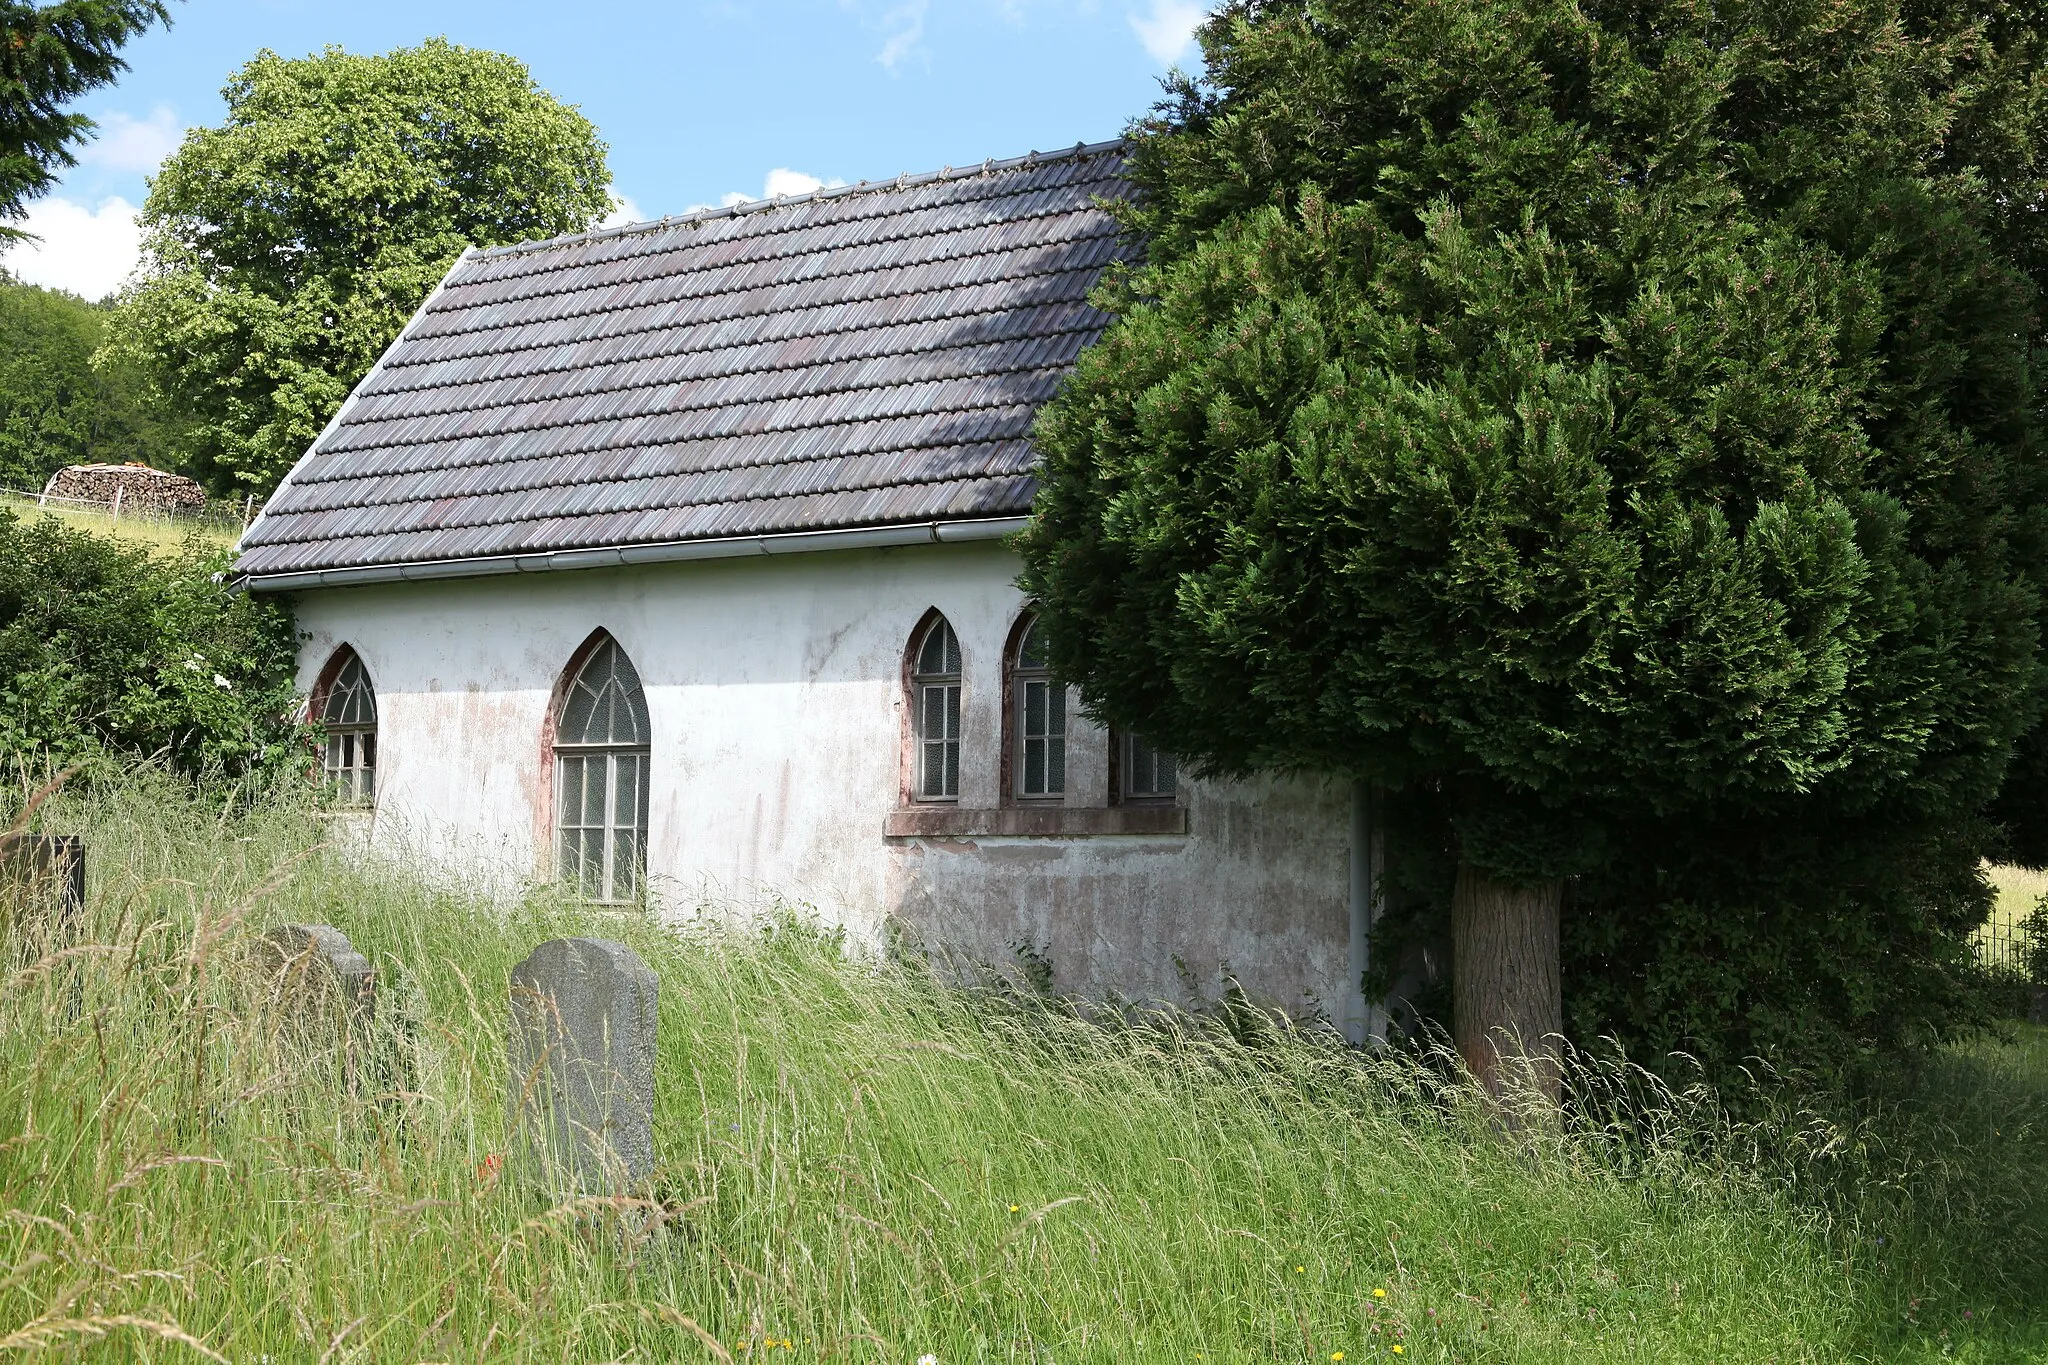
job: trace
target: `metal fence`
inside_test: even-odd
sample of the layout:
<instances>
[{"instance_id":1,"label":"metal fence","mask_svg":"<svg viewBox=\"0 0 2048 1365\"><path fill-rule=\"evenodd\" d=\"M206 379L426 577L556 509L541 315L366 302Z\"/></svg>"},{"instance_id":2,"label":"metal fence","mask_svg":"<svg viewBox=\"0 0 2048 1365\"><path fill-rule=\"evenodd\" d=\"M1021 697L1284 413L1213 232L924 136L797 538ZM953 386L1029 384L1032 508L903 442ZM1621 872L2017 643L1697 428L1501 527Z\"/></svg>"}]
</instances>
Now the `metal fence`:
<instances>
[{"instance_id":1,"label":"metal fence","mask_svg":"<svg viewBox=\"0 0 2048 1365\"><path fill-rule=\"evenodd\" d=\"M37 490L0 486L0 504L72 511L107 517L112 520L202 526L236 538L263 509L263 504L252 496L241 501L210 500L199 506L176 506L143 500L129 502L119 496L112 500L71 498L47 494Z\"/></svg>"},{"instance_id":2,"label":"metal fence","mask_svg":"<svg viewBox=\"0 0 2048 1365\"><path fill-rule=\"evenodd\" d=\"M2012 923L1994 920L1980 928L1972 940L1973 951L1980 966L2004 974L2018 975L2024 973L2027 935Z\"/></svg>"}]
</instances>

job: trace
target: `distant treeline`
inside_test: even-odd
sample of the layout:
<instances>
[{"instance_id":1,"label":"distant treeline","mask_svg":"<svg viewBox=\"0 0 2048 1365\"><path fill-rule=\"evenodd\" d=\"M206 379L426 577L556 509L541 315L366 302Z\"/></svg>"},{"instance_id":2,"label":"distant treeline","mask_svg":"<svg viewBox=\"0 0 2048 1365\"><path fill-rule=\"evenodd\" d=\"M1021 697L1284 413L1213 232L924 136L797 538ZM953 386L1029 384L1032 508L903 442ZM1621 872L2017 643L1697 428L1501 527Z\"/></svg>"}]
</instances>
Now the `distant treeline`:
<instances>
[{"instance_id":1,"label":"distant treeline","mask_svg":"<svg viewBox=\"0 0 2048 1365\"><path fill-rule=\"evenodd\" d=\"M180 466L179 430L153 403L148 384L133 361L114 356L94 366L110 309L67 293L22 283L0 270L0 485L39 488L53 471L71 463L143 461L164 469Z\"/></svg>"}]
</instances>

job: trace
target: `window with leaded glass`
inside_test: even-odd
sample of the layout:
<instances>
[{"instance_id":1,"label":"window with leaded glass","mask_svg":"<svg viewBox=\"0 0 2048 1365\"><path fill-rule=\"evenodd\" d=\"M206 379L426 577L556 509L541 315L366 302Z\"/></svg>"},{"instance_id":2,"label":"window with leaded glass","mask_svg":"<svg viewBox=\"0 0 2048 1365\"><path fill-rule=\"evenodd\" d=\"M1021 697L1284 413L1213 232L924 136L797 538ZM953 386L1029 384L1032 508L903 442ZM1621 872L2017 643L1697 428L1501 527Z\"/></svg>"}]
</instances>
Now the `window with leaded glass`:
<instances>
[{"instance_id":1,"label":"window with leaded glass","mask_svg":"<svg viewBox=\"0 0 2048 1365\"><path fill-rule=\"evenodd\" d=\"M556 730L556 800L559 872L586 897L601 902L629 902L639 896L644 878L648 817L650 722L644 691L633 664L615 642L606 638L585 660L565 694Z\"/></svg>"},{"instance_id":2,"label":"window with leaded glass","mask_svg":"<svg viewBox=\"0 0 2048 1365\"><path fill-rule=\"evenodd\" d=\"M1127 800L1164 800L1174 798L1177 790L1177 762L1173 754L1136 735L1126 734L1123 738L1120 764L1122 796Z\"/></svg>"},{"instance_id":3,"label":"window with leaded glass","mask_svg":"<svg viewBox=\"0 0 2048 1365\"><path fill-rule=\"evenodd\" d=\"M344 804L354 806L374 805L377 756L377 714L374 690L360 658L349 649L322 695L318 720L325 735L323 767L333 793Z\"/></svg>"},{"instance_id":4,"label":"window with leaded glass","mask_svg":"<svg viewBox=\"0 0 2048 1365\"><path fill-rule=\"evenodd\" d=\"M922 801L955 801L959 795L961 732L962 662L956 634L943 617L934 619L916 645L912 666L912 697L917 753L915 798Z\"/></svg>"},{"instance_id":5,"label":"window with leaded glass","mask_svg":"<svg viewBox=\"0 0 2048 1365\"><path fill-rule=\"evenodd\" d=\"M1012 759L1016 797L1026 800L1061 798L1065 789L1066 729L1066 689L1051 676L1041 625L1035 614L1025 622L1012 667L1013 732L1015 747Z\"/></svg>"}]
</instances>

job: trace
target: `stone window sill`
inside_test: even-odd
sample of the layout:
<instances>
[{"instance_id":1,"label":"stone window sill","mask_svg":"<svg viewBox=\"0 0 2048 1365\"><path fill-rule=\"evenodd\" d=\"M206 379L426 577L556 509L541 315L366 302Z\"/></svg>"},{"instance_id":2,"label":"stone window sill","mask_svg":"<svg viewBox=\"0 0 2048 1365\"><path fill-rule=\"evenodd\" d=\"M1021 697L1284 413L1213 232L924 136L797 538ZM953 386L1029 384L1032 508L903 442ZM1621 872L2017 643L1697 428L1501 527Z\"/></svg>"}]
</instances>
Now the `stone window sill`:
<instances>
[{"instance_id":1,"label":"stone window sill","mask_svg":"<svg viewBox=\"0 0 2048 1365\"><path fill-rule=\"evenodd\" d=\"M938 805L900 809L885 817L885 837L1080 837L1114 835L1186 835L1188 814L1184 806L1163 803L1155 805L1130 805L1102 808L1033 807L1028 806L977 809Z\"/></svg>"}]
</instances>

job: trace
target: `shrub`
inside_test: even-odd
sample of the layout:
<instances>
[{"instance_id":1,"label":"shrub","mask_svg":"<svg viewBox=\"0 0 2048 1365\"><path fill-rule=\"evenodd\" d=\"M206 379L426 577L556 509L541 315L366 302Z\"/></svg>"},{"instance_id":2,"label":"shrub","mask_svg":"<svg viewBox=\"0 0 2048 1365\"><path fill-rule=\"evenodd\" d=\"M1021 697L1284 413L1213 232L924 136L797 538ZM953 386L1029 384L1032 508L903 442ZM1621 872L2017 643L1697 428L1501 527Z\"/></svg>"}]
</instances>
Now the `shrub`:
<instances>
[{"instance_id":1,"label":"shrub","mask_svg":"<svg viewBox=\"0 0 2048 1365\"><path fill-rule=\"evenodd\" d=\"M71 764L109 750L159 756L187 775L216 771L232 777L286 762L299 751L292 722L295 642L291 617L282 607L235 593L222 581L228 555L192 541L176 559L157 559L139 547L65 528L50 517L27 521L0 511L0 759L11 768Z\"/></svg>"}]
</instances>

